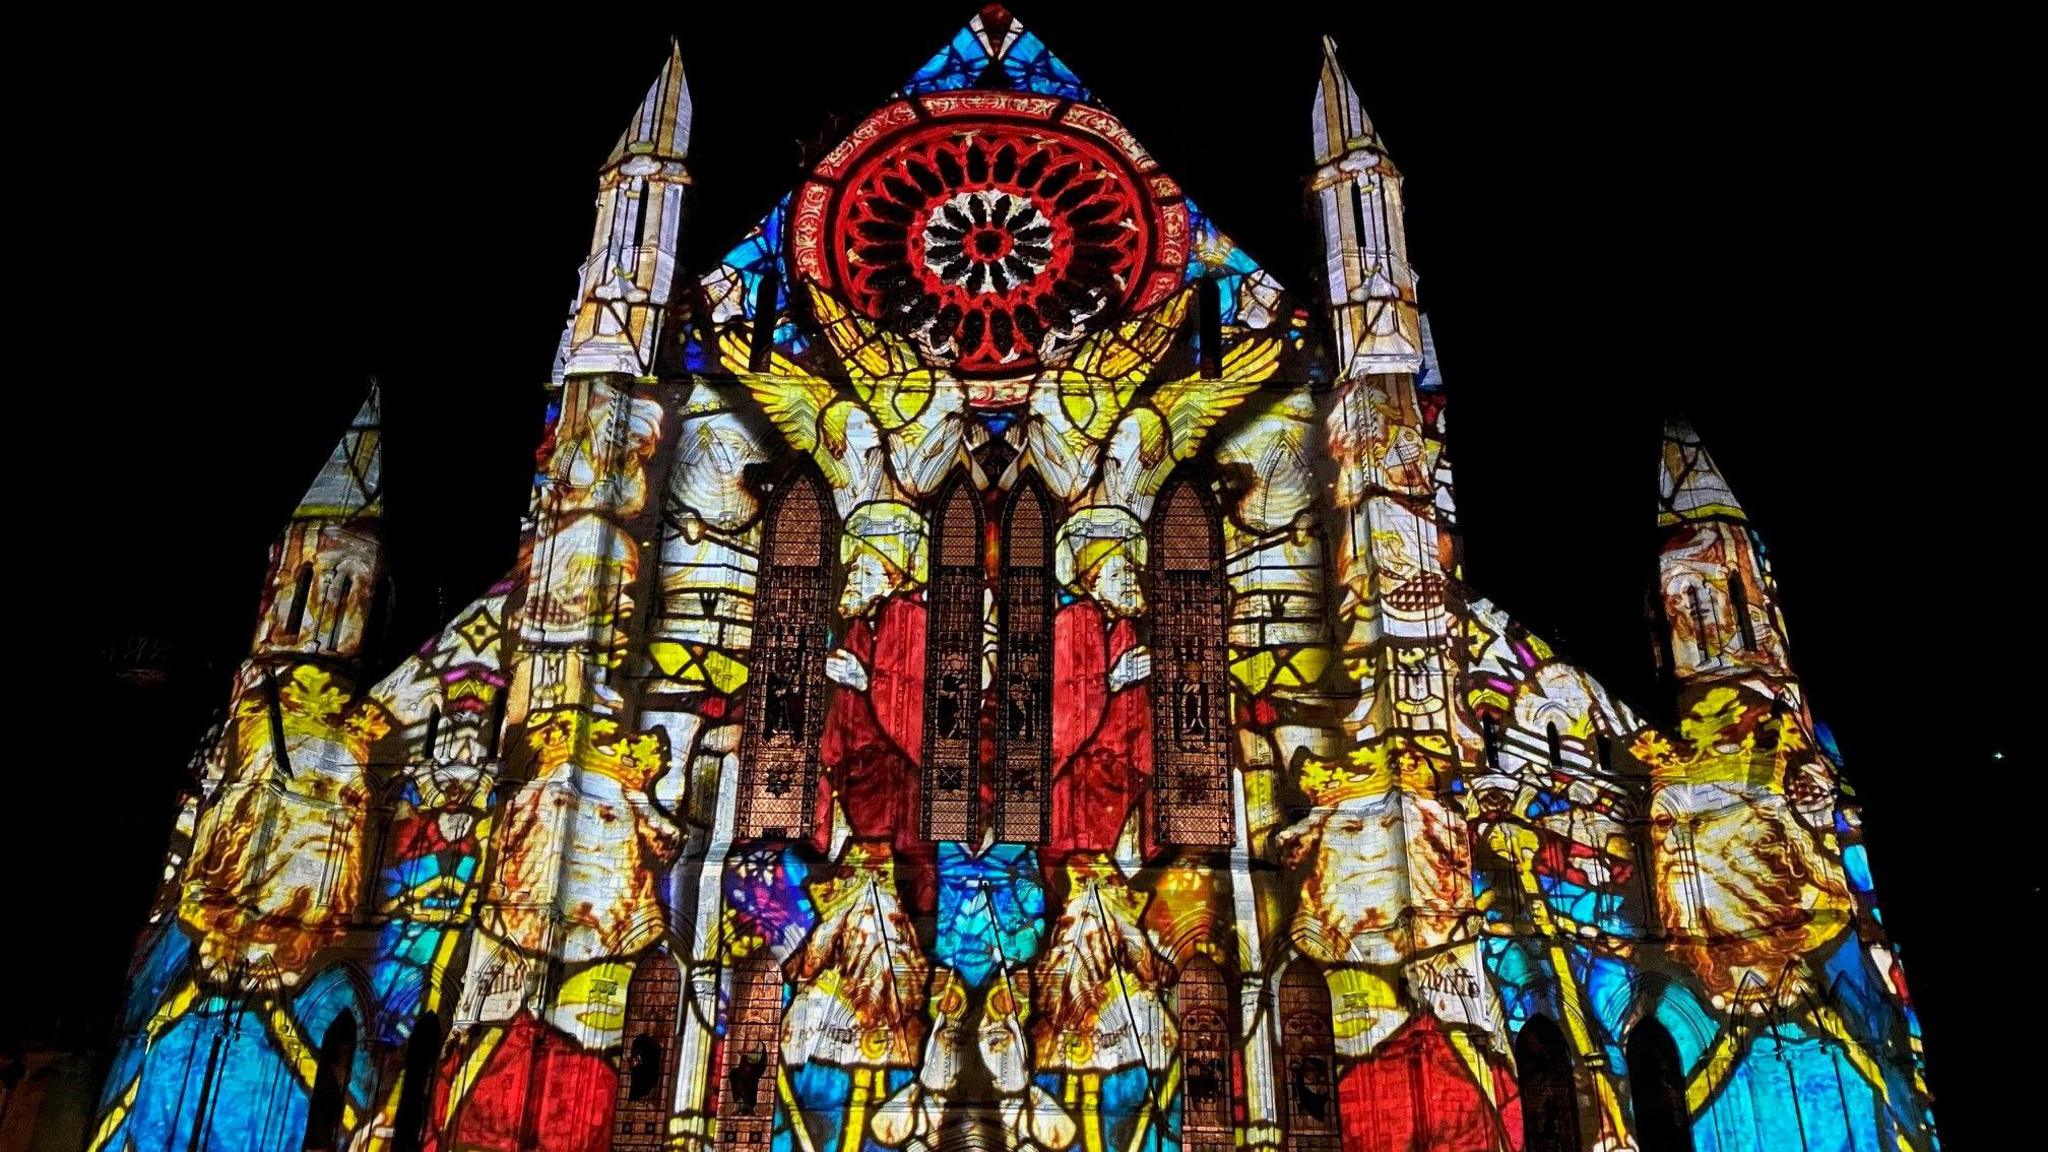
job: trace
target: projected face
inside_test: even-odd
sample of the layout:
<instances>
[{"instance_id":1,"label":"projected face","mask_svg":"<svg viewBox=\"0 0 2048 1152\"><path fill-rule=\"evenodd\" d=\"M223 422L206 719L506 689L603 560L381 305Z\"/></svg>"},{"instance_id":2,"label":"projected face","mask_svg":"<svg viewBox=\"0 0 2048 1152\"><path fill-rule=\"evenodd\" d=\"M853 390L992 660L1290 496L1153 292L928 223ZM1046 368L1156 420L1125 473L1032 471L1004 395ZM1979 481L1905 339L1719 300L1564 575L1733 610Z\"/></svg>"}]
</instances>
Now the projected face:
<instances>
[{"instance_id":1,"label":"projected face","mask_svg":"<svg viewBox=\"0 0 2048 1152\"><path fill-rule=\"evenodd\" d=\"M1469 885L1464 833L1439 802L1389 791L1379 796L1346 798L1331 808L1319 809L1280 835L1284 858L1289 867L1303 870L1302 896L1292 929L1299 948L1322 963L1393 963L1405 959L1411 945L1426 947L1438 942L1427 918L1413 921L1413 929L1399 921L1406 907L1455 907Z\"/></svg>"},{"instance_id":2,"label":"projected face","mask_svg":"<svg viewBox=\"0 0 2048 1152\"><path fill-rule=\"evenodd\" d=\"M201 964L218 976L238 971L249 986L297 983L315 954L339 939L362 891L362 818L366 800L351 751L336 741L295 738L292 752L298 775L273 774L274 760L267 737L249 742L255 773L248 783L230 787L222 801L203 816L196 831L191 877L203 885L201 897L187 902L181 917L200 934ZM260 715L242 722L263 726Z\"/></svg>"},{"instance_id":3,"label":"projected face","mask_svg":"<svg viewBox=\"0 0 2048 1152\"><path fill-rule=\"evenodd\" d=\"M1660 788L1652 808L1652 865L1662 897L1657 903L1675 955L1699 976L1716 1008L1762 1012L1770 1005L1790 1006L1809 990L1802 959L1843 932L1852 903L1840 865L1799 822L1792 804L1773 792L1719 783L1673 784Z\"/></svg>"},{"instance_id":4,"label":"projected face","mask_svg":"<svg viewBox=\"0 0 2048 1152\"><path fill-rule=\"evenodd\" d=\"M1119 550L1106 558L1094 572L1088 591L1112 616L1135 617L1143 615L1145 604L1142 589L1142 577L1139 569L1124 551Z\"/></svg>"}]
</instances>

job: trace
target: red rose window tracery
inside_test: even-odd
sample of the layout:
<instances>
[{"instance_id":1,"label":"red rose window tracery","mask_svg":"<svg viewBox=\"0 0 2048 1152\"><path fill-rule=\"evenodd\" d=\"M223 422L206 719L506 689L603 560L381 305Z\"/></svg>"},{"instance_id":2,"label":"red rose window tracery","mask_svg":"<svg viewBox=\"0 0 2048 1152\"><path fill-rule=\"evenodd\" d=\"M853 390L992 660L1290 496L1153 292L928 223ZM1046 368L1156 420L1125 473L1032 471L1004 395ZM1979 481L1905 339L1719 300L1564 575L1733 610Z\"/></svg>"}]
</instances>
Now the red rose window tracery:
<instances>
[{"instance_id":1,"label":"red rose window tracery","mask_svg":"<svg viewBox=\"0 0 2048 1152\"><path fill-rule=\"evenodd\" d=\"M972 98L930 97L891 106L875 114L819 166L800 194L792 236L799 271L861 313L914 340L927 359L967 376L1027 373L1058 355L1107 319L1155 303L1178 285L1185 256L1186 214L1170 179L1146 174L1152 162L1104 112L1037 98L977 93Z\"/></svg>"}]
</instances>

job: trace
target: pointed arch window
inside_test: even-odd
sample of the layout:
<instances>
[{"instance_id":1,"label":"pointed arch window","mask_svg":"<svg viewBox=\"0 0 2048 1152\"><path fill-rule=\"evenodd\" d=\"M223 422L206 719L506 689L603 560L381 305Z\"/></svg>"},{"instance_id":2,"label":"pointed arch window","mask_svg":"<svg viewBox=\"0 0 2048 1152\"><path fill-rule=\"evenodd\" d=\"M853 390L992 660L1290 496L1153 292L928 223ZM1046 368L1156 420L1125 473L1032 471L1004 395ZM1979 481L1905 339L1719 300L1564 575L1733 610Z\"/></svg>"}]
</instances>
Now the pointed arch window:
<instances>
[{"instance_id":1,"label":"pointed arch window","mask_svg":"<svg viewBox=\"0 0 2048 1152\"><path fill-rule=\"evenodd\" d=\"M793 838L810 832L817 773L816 751L822 729L827 596L833 519L824 491L812 476L801 473L775 504L767 525L752 648L755 658L750 683L735 832L740 837Z\"/></svg>"},{"instance_id":2,"label":"pointed arch window","mask_svg":"<svg viewBox=\"0 0 2048 1152\"><path fill-rule=\"evenodd\" d=\"M407 1042L403 1071L403 1081L394 1118L394 1152L419 1152L423 1145L430 1100L440 1052L441 1030L438 1014L429 1010L415 1020L412 1033Z\"/></svg>"},{"instance_id":3,"label":"pointed arch window","mask_svg":"<svg viewBox=\"0 0 2048 1152\"><path fill-rule=\"evenodd\" d=\"M1159 506L1153 529L1154 585L1151 609L1151 645L1154 662L1154 802L1158 840L1171 845L1228 846L1235 836L1230 774L1230 700L1227 663L1228 591L1222 569L1220 524L1213 508L1195 483L1183 479L1172 486Z\"/></svg>"},{"instance_id":4,"label":"pointed arch window","mask_svg":"<svg viewBox=\"0 0 2048 1152\"><path fill-rule=\"evenodd\" d=\"M1479 717L1483 749L1488 769L1496 774L1502 770L1500 757L1502 738L1499 728L1499 722L1491 712L1482 712Z\"/></svg>"},{"instance_id":5,"label":"pointed arch window","mask_svg":"<svg viewBox=\"0 0 2048 1152\"><path fill-rule=\"evenodd\" d=\"M344 1147L347 1133L343 1129L346 1102L357 1041L357 1024L352 1012L342 1011L329 1026L320 1045L312 1096L308 1106L306 1128L302 1146L305 1152L327 1152Z\"/></svg>"},{"instance_id":6,"label":"pointed arch window","mask_svg":"<svg viewBox=\"0 0 2048 1152\"><path fill-rule=\"evenodd\" d=\"M999 755L995 818L997 838L1014 842L1044 842L1047 833L1051 738L1050 670L1053 585L1051 523L1047 498L1034 479L1027 477L1017 488L1004 518L1002 581L1002 623L999 656Z\"/></svg>"},{"instance_id":7,"label":"pointed arch window","mask_svg":"<svg viewBox=\"0 0 2048 1152\"><path fill-rule=\"evenodd\" d=\"M1233 1152L1233 1104L1236 1078L1233 1070L1234 996L1218 966L1204 955L1190 959L1178 978L1176 1008L1179 1015L1183 1089L1182 1152Z\"/></svg>"},{"instance_id":8,"label":"pointed arch window","mask_svg":"<svg viewBox=\"0 0 2048 1152\"><path fill-rule=\"evenodd\" d=\"M1523 1152L1578 1152L1581 1146L1571 1056L1563 1032L1545 1016L1534 1015L1525 1023L1515 1039L1514 1052L1522 1112Z\"/></svg>"},{"instance_id":9,"label":"pointed arch window","mask_svg":"<svg viewBox=\"0 0 2048 1152\"><path fill-rule=\"evenodd\" d=\"M982 688L981 668L984 579L980 499L971 483L956 477L940 500L930 585L927 654L927 690L930 697L925 712L925 743L922 766L922 835L929 840L971 841L978 839L977 776Z\"/></svg>"},{"instance_id":10,"label":"pointed arch window","mask_svg":"<svg viewBox=\"0 0 2048 1152\"><path fill-rule=\"evenodd\" d=\"M772 957L762 950L741 963L732 971L729 1007L716 1086L719 1144L732 1148L768 1148L772 1139L783 989L779 971Z\"/></svg>"},{"instance_id":11,"label":"pointed arch window","mask_svg":"<svg viewBox=\"0 0 2048 1152\"><path fill-rule=\"evenodd\" d=\"M1745 651L1754 651L1757 646L1756 637L1747 594L1746 581L1742 572L1737 569L1730 572L1728 578L1728 591L1731 610L1735 618L1741 645Z\"/></svg>"},{"instance_id":12,"label":"pointed arch window","mask_svg":"<svg viewBox=\"0 0 2048 1152\"><path fill-rule=\"evenodd\" d=\"M675 1039L680 1018L681 974L673 959L657 952L641 960L628 986L624 1023L625 1053L614 1115L612 1147L620 1152L666 1147L667 1124L673 1092Z\"/></svg>"},{"instance_id":13,"label":"pointed arch window","mask_svg":"<svg viewBox=\"0 0 2048 1152\"><path fill-rule=\"evenodd\" d=\"M1709 640L1714 628L1711 616L1697 583L1689 583L1686 587L1688 608L1694 627L1697 658L1703 663L1717 655L1710 648Z\"/></svg>"},{"instance_id":14,"label":"pointed arch window","mask_svg":"<svg viewBox=\"0 0 2048 1152\"><path fill-rule=\"evenodd\" d=\"M287 638L297 640L303 629L307 604L310 595L313 578L313 567L310 562L301 565L296 576L284 631Z\"/></svg>"},{"instance_id":15,"label":"pointed arch window","mask_svg":"<svg viewBox=\"0 0 2048 1152\"><path fill-rule=\"evenodd\" d=\"M1281 1094L1285 1102L1286 1146L1294 1152L1341 1152L1341 1136L1335 1076L1334 1039L1330 991L1326 978L1308 960L1298 958L1288 967L1278 991L1282 1057Z\"/></svg>"},{"instance_id":16,"label":"pointed arch window","mask_svg":"<svg viewBox=\"0 0 2048 1152\"><path fill-rule=\"evenodd\" d=\"M1684 1074L1677 1048L1667 1030L1655 1019L1645 1018L1631 1029L1625 1047L1631 1100L1641 1152L1693 1152L1685 1093Z\"/></svg>"},{"instance_id":17,"label":"pointed arch window","mask_svg":"<svg viewBox=\"0 0 2048 1152\"><path fill-rule=\"evenodd\" d=\"M349 602L353 587L353 574L344 574L334 606L334 615L330 625L327 645L331 650L340 648L349 614Z\"/></svg>"}]
</instances>

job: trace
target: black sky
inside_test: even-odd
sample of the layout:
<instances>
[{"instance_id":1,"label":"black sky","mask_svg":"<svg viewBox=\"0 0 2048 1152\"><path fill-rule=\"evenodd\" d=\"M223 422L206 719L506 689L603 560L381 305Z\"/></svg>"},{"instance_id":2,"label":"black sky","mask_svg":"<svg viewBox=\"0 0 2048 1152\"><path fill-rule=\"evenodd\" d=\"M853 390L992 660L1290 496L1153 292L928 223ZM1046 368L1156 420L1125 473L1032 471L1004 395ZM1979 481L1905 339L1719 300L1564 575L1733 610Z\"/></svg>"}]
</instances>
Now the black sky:
<instances>
[{"instance_id":1,"label":"black sky","mask_svg":"<svg viewBox=\"0 0 2048 1152\"><path fill-rule=\"evenodd\" d=\"M1658 420L1673 408L1690 413L1772 547L1798 665L1864 796L1884 910L1915 979L1950 1147L1992 1127L2000 1028L2038 1001L2021 941L2039 930L2040 882L2019 864L2032 751L2018 729L2039 707L2019 667L2035 593L2018 559L2035 542L2019 501L2025 430L2016 396L2040 371L2012 354L2020 300L1999 275L2019 254L2019 32L1921 15L1912 25L1728 11L1689 20L1454 9L1425 21L1395 7L1247 3L1237 15L1098 2L1023 3L1018 10L1234 238L1295 289L1312 292L1316 235L1300 206L1320 32L1330 32L1406 180L1411 250L1447 377L1470 581L1633 697L1648 691L1641 605L1657 542L1652 524ZM161 10L55 38L12 79L44 211L13 210L32 305L14 309L29 369L17 385L30 530L15 552L30 640L16 661L21 794L11 842L26 998L4 1010L9 1024L103 1020L150 888L179 775L248 636L266 547L376 373L387 389L387 489L398 611L389 644L405 649L510 564L538 429L542 386L591 227L594 174L677 34L696 100L695 198L685 248L697 268L726 248L796 180L802 149L877 105L975 10L960 1L833 9L757 5L712 24L688 4L455 22L351 10L215 23L186 9ZM168 674L151 686L115 675L141 648Z\"/></svg>"}]
</instances>

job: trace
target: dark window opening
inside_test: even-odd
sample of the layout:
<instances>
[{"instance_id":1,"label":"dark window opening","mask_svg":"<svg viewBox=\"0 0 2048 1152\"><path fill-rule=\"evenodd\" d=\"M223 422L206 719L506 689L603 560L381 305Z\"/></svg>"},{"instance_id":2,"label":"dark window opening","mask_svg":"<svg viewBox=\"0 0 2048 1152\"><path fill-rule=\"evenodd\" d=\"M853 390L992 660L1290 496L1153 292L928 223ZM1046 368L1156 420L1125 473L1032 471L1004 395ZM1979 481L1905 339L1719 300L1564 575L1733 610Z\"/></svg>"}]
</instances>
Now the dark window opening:
<instances>
[{"instance_id":1,"label":"dark window opening","mask_svg":"<svg viewBox=\"0 0 2048 1152\"><path fill-rule=\"evenodd\" d=\"M1699 658L1703 662L1712 656L1709 643L1711 627L1711 619L1697 584L1687 584L1688 609L1694 625L1696 646Z\"/></svg>"},{"instance_id":2,"label":"dark window opening","mask_svg":"<svg viewBox=\"0 0 2048 1152\"><path fill-rule=\"evenodd\" d=\"M330 625L328 648L338 649L343 632L349 613L349 600L353 586L353 576L344 575L334 607L334 615Z\"/></svg>"},{"instance_id":3,"label":"dark window opening","mask_svg":"<svg viewBox=\"0 0 2048 1152\"><path fill-rule=\"evenodd\" d=\"M1322 973L1305 960L1298 959L1288 967L1279 991L1282 1062L1280 1073L1287 1131L1286 1148L1303 1152L1339 1152L1342 1146L1335 1078L1334 1039L1330 990Z\"/></svg>"},{"instance_id":4,"label":"dark window opening","mask_svg":"<svg viewBox=\"0 0 2048 1152\"><path fill-rule=\"evenodd\" d=\"M964 478L956 478L939 502L928 599L927 690L921 807L922 835L933 840L972 841L978 836L978 772L982 697L981 682L984 573L982 551L983 524L978 493Z\"/></svg>"},{"instance_id":5,"label":"dark window opening","mask_svg":"<svg viewBox=\"0 0 2048 1152\"><path fill-rule=\"evenodd\" d=\"M1189 961L1179 977L1175 1008L1180 1019L1181 1055L1185 1089L1181 1139L1182 1152L1234 1152L1232 1071L1234 995L1216 963L1199 955Z\"/></svg>"},{"instance_id":6,"label":"dark window opening","mask_svg":"<svg viewBox=\"0 0 2048 1152\"><path fill-rule=\"evenodd\" d=\"M1547 724L1546 729L1548 759L1552 769L1562 769L1564 765L1561 735L1556 723L1552 721Z\"/></svg>"},{"instance_id":7,"label":"dark window opening","mask_svg":"<svg viewBox=\"0 0 2048 1152\"><path fill-rule=\"evenodd\" d=\"M810 475L801 473L776 503L765 537L754 630L755 669L744 714L746 754L742 756L736 832L739 836L779 838L802 835L810 831L817 770L816 750L822 732L829 542L837 527L822 489Z\"/></svg>"},{"instance_id":8,"label":"dark window opening","mask_svg":"<svg viewBox=\"0 0 2048 1152\"><path fill-rule=\"evenodd\" d=\"M765 953L756 953L733 971L721 1074L713 1084L717 1099L719 1143L723 1147L767 1149L773 1133L775 1088L782 1010L782 987L779 970Z\"/></svg>"},{"instance_id":9,"label":"dark window opening","mask_svg":"<svg viewBox=\"0 0 2048 1152\"><path fill-rule=\"evenodd\" d=\"M284 632L286 637L297 640L303 628L307 604L310 594L313 577L313 566L309 563L301 566L297 575Z\"/></svg>"},{"instance_id":10,"label":"dark window opening","mask_svg":"<svg viewBox=\"0 0 2048 1152\"><path fill-rule=\"evenodd\" d=\"M777 318L778 278L773 271L761 274L755 291L749 359L749 371L759 373L767 371L774 346L774 340Z\"/></svg>"},{"instance_id":11,"label":"dark window opening","mask_svg":"<svg viewBox=\"0 0 2048 1152\"><path fill-rule=\"evenodd\" d=\"M1547 1017L1531 1016L1516 1038L1514 1051L1522 1108L1523 1152L1579 1152L1581 1146L1571 1056L1564 1034Z\"/></svg>"},{"instance_id":12,"label":"dark window opening","mask_svg":"<svg viewBox=\"0 0 2048 1152\"><path fill-rule=\"evenodd\" d=\"M1033 478L1027 478L1015 491L1005 517L1002 578L1002 627L999 648L999 745L995 819L998 838L1008 841L1043 843L1051 810L1048 796L1051 749L1051 636L1053 595L1051 521L1046 497Z\"/></svg>"},{"instance_id":13,"label":"dark window opening","mask_svg":"<svg viewBox=\"0 0 2048 1152\"><path fill-rule=\"evenodd\" d=\"M1158 839L1169 844L1228 846L1235 836L1230 771L1231 758L1227 640L1230 601L1223 573L1220 523L1197 483L1176 481L1156 507L1151 547L1154 582L1151 608L1155 769L1153 787Z\"/></svg>"},{"instance_id":14,"label":"dark window opening","mask_svg":"<svg viewBox=\"0 0 2048 1152\"><path fill-rule=\"evenodd\" d=\"M332 1152L345 1146L346 1133L343 1127L345 1105L357 1041L357 1025L352 1013L343 1011L328 1027L320 1046L312 1096L308 1106L306 1128L302 1146L305 1152Z\"/></svg>"},{"instance_id":15,"label":"dark window opening","mask_svg":"<svg viewBox=\"0 0 2048 1152\"><path fill-rule=\"evenodd\" d=\"M1197 356L1200 374L1203 378L1214 379L1220 375L1222 340L1220 290L1215 280L1205 277L1197 281L1196 288L1199 324Z\"/></svg>"},{"instance_id":16,"label":"dark window opening","mask_svg":"<svg viewBox=\"0 0 2048 1152\"><path fill-rule=\"evenodd\" d=\"M418 1152L423 1145L429 1104L439 1057L441 1032L437 1013L427 1011L415 1021L412 1034L407 1043L402 1085L394 1120L394 1152Z\"/></svg>"},{"instance_id":17,"label":"dark window opening","mask_svg":"<svg viewBox=\"0 0 2048 1152\"><path fill-rule=\"evenodd\" d=\"M617 1152L658 1152L666 1148L668 1111L672 1092L672 1054L681 1013L682 971L668 955L657 952L641 958L626 991L623 1030L628 1039L625 1048L619 1094L614 1111L612 1148Z\"/></svg>"},{"instance_id":18,"label":"dark window opening","mask_svg":"<svg viewBox=\"0 0 2048 1152\"><path fill-rule=\"evenodd\" d=\"M1371 231L1368 225L1368 218L1363 189L1359 180L1355 178L1348 182L1349 197L1357 246L1361 252L1370 250Z\"/></svg>"},{"instance_id":19,"label":"dark window opening","mask_svg":"<svg viewBox=\"0 0 2048 1152\"><path fill-rule=\"evenodd\" d=\"M1748 651L1754 651L1757 645L1755 632L1743 574L1739 570L1729 573L1728 586L1731 609L1735 616L1742 647Z\"/></svg>"},{"instance_id":20,"label":"dark window opening","mask_svg":"<svg viewBox=\"0 0 2048 1152\"><path fill-rule=\"evenodd\" d=\"M1643 1019L1630 1031L1625 1047L1631 1098L1641 1152L1693 1152L1683 1072L1677 1048L1668 1032L1654 1019Z\"/></svg>"}]
</instances>

